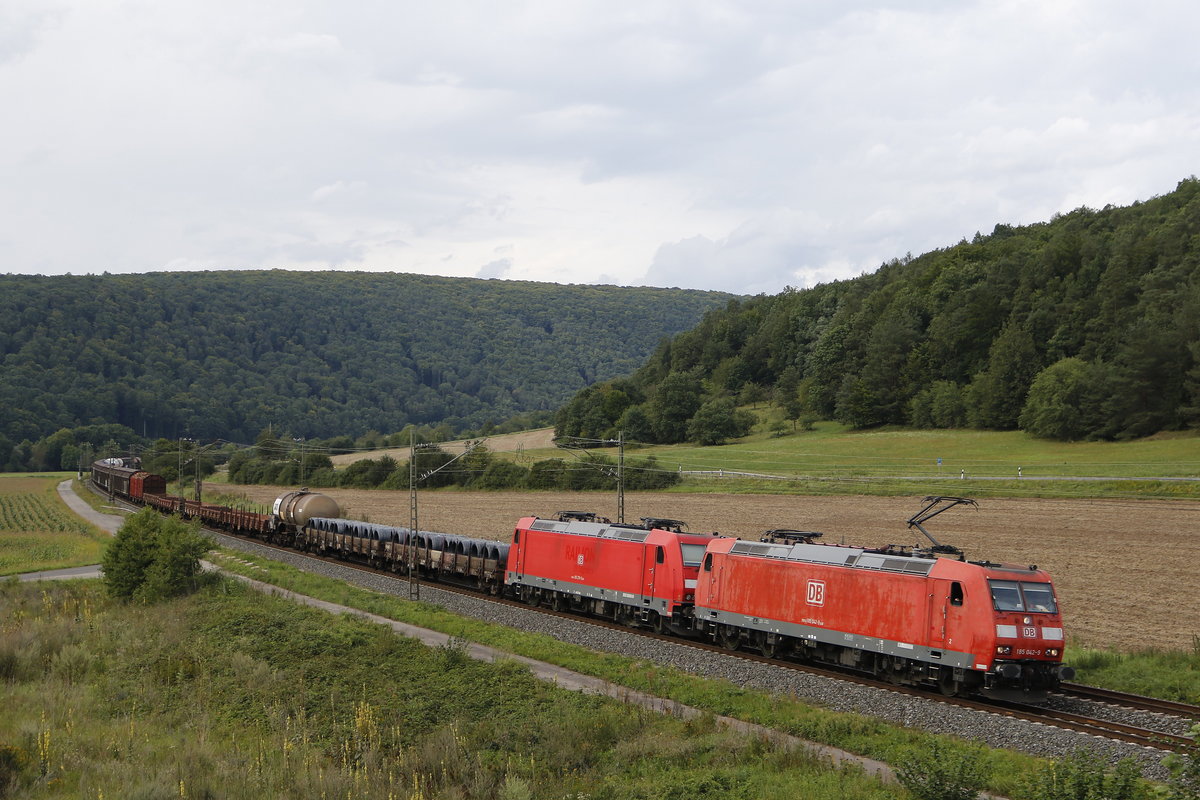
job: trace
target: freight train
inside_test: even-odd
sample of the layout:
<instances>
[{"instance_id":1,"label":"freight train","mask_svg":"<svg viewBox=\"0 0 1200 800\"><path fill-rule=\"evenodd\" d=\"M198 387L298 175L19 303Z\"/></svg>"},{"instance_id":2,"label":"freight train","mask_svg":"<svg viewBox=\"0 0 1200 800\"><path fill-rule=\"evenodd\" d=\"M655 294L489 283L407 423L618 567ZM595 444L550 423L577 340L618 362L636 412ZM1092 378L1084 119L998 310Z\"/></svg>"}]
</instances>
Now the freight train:
<instances>
[{"instance_id":1,"label":"freight train","mask_svg":"<svg viewBox=\"0 0 1200 800\"><path fill-rule=\"evenodd\" d=\"M423 578L467 584L480 591L685 637L710 639L731 650L750 648L766 656L838 665L869 673L891 683L936 687L948 695L975 695L1037 703L1075 672L1063 662L1064 634L1061 614L1050 575L1036 567L966 560L961 551L935 541L920 523L966 499L935 497L908 523L929 537L934 546L868 548L818 543L819 532L769 531L759 541L692 533L678 520L644 517L641 524L621 524L579 512L561 512L556 519L525 517L516 524L510 544L342 519L336 501L306 489L281 495L268 515L169 497L161 477L139 471L138 465L95 463L93 483L113 494L222 529L301 550L360 562L397 573L412 569Z\"/></svg>"}]
</instances>

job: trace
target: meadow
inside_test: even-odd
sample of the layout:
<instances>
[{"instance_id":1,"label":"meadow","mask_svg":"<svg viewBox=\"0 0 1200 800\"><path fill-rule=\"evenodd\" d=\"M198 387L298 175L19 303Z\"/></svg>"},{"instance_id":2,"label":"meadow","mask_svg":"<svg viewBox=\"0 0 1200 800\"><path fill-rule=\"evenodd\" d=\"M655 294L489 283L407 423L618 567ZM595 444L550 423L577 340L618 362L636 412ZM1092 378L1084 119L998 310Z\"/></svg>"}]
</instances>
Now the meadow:
<instances>
[{"instance_id":1,"label":"meadow","mask_svg":"<svg viewBox=\"0 0 1200 800\"><path fill-rule=\"evenodd\" d=\"M105 597L98 582L76 582L45 587L0 581L0 680L6 685L6 709L0 717L0 796L102 798L377 798L381 800L582 798L794 798L883 800L900 791L853 769L839 769L798 750L720 728L710 716L688 722L555 687L535 679L519 664L474 662L455 647L432 649L367 622L308 609L219 578L195 595L159 606L119 605Z\"/></svg>"},{"instance_id":2,"label":"meadow","mask_svg":"<svg viewBox=\"0 0 1200 800\"><path fill-rule=\"evenodd\" d=\"M55 487L70 474L0 475L0 576L24 572L54 569L98 563L102 549L108 537L70 512L58 498Z\"/></svg>"},{"instance_id":3,"label":"meadow","mask_svg":"<svg viewBox=\"0 0 1200 800\"><path fill-rule=\"evenodd\" d=\"M935 430L892 428L853 430L834 422L817 422L812 430L772 434L761 423L750 436L721 446L670 445L626 446L626 456L655 456L661 469L681 472L686 480L675 491L829 494L912 494L915 487L930 487L946 494L1016 497L1200 497L1200 436L1195 432L1164 433L1130 442L1061 442L1039 439L1021 431ZM505 457L526 462L555 457L573 458L560 448L510 450ZM615 457L615 447L589 451Z\"/></svg>"}]
</instances>

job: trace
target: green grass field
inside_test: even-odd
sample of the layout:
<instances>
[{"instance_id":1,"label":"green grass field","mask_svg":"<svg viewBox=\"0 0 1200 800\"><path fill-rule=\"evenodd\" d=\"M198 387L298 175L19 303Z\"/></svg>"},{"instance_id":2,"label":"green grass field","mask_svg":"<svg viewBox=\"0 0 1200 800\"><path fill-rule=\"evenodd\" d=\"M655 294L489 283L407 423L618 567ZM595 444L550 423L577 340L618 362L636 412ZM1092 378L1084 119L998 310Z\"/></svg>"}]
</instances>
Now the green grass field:
<instances>
[{"instance_id":1,"label":"green grass field","mask_svg":"<svg viewBox=\"0 0 1200 800\"><path fill-rule=\"evenodd\" d=\"M0 575L54 569L98 563L103 546L109 537L77 517L66 508L58 497L55 488L63 479L71 477L71 473L0 474Z\"/></svg>"},{"instance_id":2,"label":"green grass field","mask_svg":"<svg viewBox=\"0 0 1200 800\"><path fill-rule=\"evenodd\" d=\"M1165 434L1130 442L1059 442L1037 439L1019 431L877 429L856 432L834 422L820 422L814 429L775 437L760 431L732 444L713 447L686 445L627 447L626 456L655 456L662 468L683 473L685 480L679 491L704 491L892 494L913 492L913 485L938 488L949 494L1055 497L1103 496L1200 497L1200 480L1178 480L1200 478L1200 436L1196 432ZM523 461L572 456L560 450L523 451ZM616 457L615 447L593 451Z\"/></svg>"},{"instance_id":3,"label":"green grass field","mask_svg":"<svg viewBox=\"0 0 1200 800\"><path fill-rule=\"evenodd\" d=\"M454 647L428 648L370 623L300 607L219 579L191 597L158 606L115 603L92 581L42 587L0 581L0 678L6 686L6 713L0 716L0 796L39 798L378 798L382 800L532 800L536 798L750 798L882 799L906 794L852 768L837 768L812 755L718 727L710 716L689 722L538 682L518 663L478 663Z\"/></svg>"}]
</instances>

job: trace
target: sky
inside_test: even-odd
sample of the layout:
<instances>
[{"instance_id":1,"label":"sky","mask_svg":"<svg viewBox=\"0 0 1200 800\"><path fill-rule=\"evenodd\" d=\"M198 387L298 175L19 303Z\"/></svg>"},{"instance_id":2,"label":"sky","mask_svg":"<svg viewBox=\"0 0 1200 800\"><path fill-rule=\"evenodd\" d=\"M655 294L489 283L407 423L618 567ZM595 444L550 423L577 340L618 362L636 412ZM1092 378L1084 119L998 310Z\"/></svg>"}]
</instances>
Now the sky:
<instances>
[{"instance_id":1,"label":"sky","mask_svg":"<svg viewBox=\"0 0 1200 800\"><path fill-rule=\"evenodd\" d=\"M805 287L871 272L889 260L945 247L1001 224L1035 224L1082 206L1126 205L1165 193L1200 170L1200 58L1195 54L1200 8L1193 0L823 2L803 0L580 1L372 0L0 0L0 273L69 274L241 269L364 270L593 284L672 286L753 294Z\"/></svg>"}]
</instances>

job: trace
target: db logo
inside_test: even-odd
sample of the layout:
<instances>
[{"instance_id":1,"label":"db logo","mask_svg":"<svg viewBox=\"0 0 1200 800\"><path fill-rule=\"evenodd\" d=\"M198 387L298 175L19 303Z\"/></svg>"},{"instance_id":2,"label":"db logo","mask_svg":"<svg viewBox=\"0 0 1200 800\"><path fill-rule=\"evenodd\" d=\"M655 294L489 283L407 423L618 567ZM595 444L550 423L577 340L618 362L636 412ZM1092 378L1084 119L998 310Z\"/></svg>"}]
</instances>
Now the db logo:
<instances>
[{"instance_id":1,"label":"db logo","mask_svg":"<svg viewBox=\"0 0 1200 800\"><path fill-rule=\"evenodd\" d=\"M577 565L579 566L583 566L584 562L584 556L581 552L577 557Z\"/></svg>"},{"instance_id":2,"label":"db logo","mask_svg":"<svg viewBox=\"0 0 1200 800\"><path fill-rule=\"evenodd\" d=\"M823 606L825 601L825 592L826 586L824 581L814 580L807 580L807 604L817 606Z\"/></svg>"}]
</instances>

